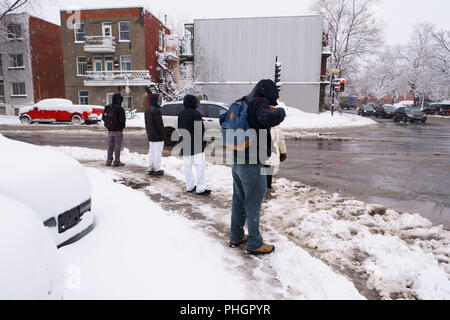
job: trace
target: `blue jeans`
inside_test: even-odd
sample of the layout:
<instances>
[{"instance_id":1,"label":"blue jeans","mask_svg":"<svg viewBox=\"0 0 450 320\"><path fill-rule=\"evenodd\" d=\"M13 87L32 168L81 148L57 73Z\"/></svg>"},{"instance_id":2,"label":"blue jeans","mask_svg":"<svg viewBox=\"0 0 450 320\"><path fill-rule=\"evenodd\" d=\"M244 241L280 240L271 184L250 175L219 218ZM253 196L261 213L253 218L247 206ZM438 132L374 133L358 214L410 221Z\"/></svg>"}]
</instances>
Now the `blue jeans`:
<instances>
[{"instance_id":1,"label":"blue jeans","mask_svg":"<svg viewBox=\"0 0 450 320\"><path fill-rule=\"evenodd\" d=\"M233 182L233 198L231 222L231 242L237 242L243 239L244 235L244 227L246 220L248 225L248 239L247 250L255 250L259 248L263 245L263 239L259 231L260 214L262 202L267 190L267 179L265 175L261 175L261 170L264 165L248 165L234 164L232 168Z\"/></svg>"}]
</instances>

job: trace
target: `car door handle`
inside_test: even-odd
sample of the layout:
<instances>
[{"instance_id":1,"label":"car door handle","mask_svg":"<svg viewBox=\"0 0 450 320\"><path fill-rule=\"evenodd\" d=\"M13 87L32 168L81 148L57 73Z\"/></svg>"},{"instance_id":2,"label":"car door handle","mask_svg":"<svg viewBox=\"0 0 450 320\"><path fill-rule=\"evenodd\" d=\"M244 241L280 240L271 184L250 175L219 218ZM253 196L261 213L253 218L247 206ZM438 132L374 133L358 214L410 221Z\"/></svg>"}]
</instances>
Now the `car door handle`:
<instances>
[{"instance_id":1,"label":"car door handle","mask_svg":"<svg viewBox=\"0 0 450 320\"><path fill-rule=\"evenodd\" d=\"M209 122L213 122L215 120L206 120Z\"/></svg>"}]
</instances>

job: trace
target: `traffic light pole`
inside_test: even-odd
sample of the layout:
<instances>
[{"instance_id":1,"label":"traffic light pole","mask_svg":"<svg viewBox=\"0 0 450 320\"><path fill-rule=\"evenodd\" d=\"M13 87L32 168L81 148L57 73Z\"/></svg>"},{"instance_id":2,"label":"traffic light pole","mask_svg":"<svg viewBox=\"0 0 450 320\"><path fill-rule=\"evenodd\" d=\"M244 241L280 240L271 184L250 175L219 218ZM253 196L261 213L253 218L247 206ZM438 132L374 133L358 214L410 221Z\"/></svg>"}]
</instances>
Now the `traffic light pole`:
<instances>
[{"instance_id":1,"label":"traffic light pole","mask_svg":"<svg viewBox=\"0 0 450 320\"><path fill-rule=\"evenodd\" d=\"M335 77L334 73L332 73L331 78L331 86L330 84L331 92L331 97L332 101L331 102L331 115L334 116L334 111L335 105L334 107L335 95L335 89L334 87Z\"/></svg>"}]
</instances>

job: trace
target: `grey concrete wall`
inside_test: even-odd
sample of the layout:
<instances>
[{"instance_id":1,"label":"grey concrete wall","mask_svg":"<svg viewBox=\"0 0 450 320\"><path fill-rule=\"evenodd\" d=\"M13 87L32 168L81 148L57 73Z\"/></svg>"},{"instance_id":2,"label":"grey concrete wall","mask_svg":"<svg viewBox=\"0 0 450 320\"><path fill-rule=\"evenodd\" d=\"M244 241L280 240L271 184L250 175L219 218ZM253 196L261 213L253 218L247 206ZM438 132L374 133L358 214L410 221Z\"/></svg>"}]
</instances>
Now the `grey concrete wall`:
<instances>
[{"instance_id":1,"label":"grey concrete wall","mask_svg":"<svg viewBox=\"0 0 450 320\"><path fill-rule=\"evenodd\" d=\"M280 100L289 106L296 107L306 112L314 113L318 113L319 97L320 85L316 84L304 85L290 85L286 84L281 87ZM250 93L255 84L237 84L215 85L210 84L206 85L196 85L196 89L207 94L209 99L210 100L230 104L235 101Z\"/></svg>"},{"instance_id":2,"label":"grey concrete wall","mask_svg":"<svg viewBox=\"0 0 450 320\"><path fill-rule=\"evenodd\" d=\"M254 18L218 19L198 19L194 21L195 46L195 83L198 88L208 94L210 99L229 103L250 92L255 83L261 79L274 79L275 56L279 56L279 61L283 64L281 81L285 83L282 90L281 99L287 104L309 112L319 112L320 80L322 53L323 17L316 15L309 16Z\"/></svg>"}]
</instances>

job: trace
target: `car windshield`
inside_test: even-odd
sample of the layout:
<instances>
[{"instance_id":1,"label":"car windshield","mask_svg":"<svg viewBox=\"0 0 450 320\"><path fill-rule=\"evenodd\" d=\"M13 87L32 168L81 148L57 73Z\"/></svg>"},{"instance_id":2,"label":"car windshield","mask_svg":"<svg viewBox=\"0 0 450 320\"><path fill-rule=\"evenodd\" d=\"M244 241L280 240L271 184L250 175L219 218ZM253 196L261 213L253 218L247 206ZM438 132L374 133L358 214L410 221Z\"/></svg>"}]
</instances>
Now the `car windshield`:
<instances>
[{"instance_id":1,"label":"car windshield","mask_svg":"<svg viewBox=\"0 0 450 320\"><path fill-rule=\"evenodd\" d=\"M369 111L374 110L374 107L370 106L365 106L364 109Z\"/></svg>"},{"instance_id":2,"label":"car windshield","mask_svg":"<svg viewBox=\"0 0 450 320\"><path fill-rule=\"evenodd\" d=\"M416 108L410 107L405 108L405 111L408 112L420 112L420 110Z\"/></svg>"},{"instance_id":3,"label":"car windshield","mask_svg":"<svg viewBox=\"0 0 450 320\"><path fill-rule=\"evenodd\" d=\"M392 106L385 106L383 107L385 111L393 111L396 109Z\"/></svg>"}]
</instances>

